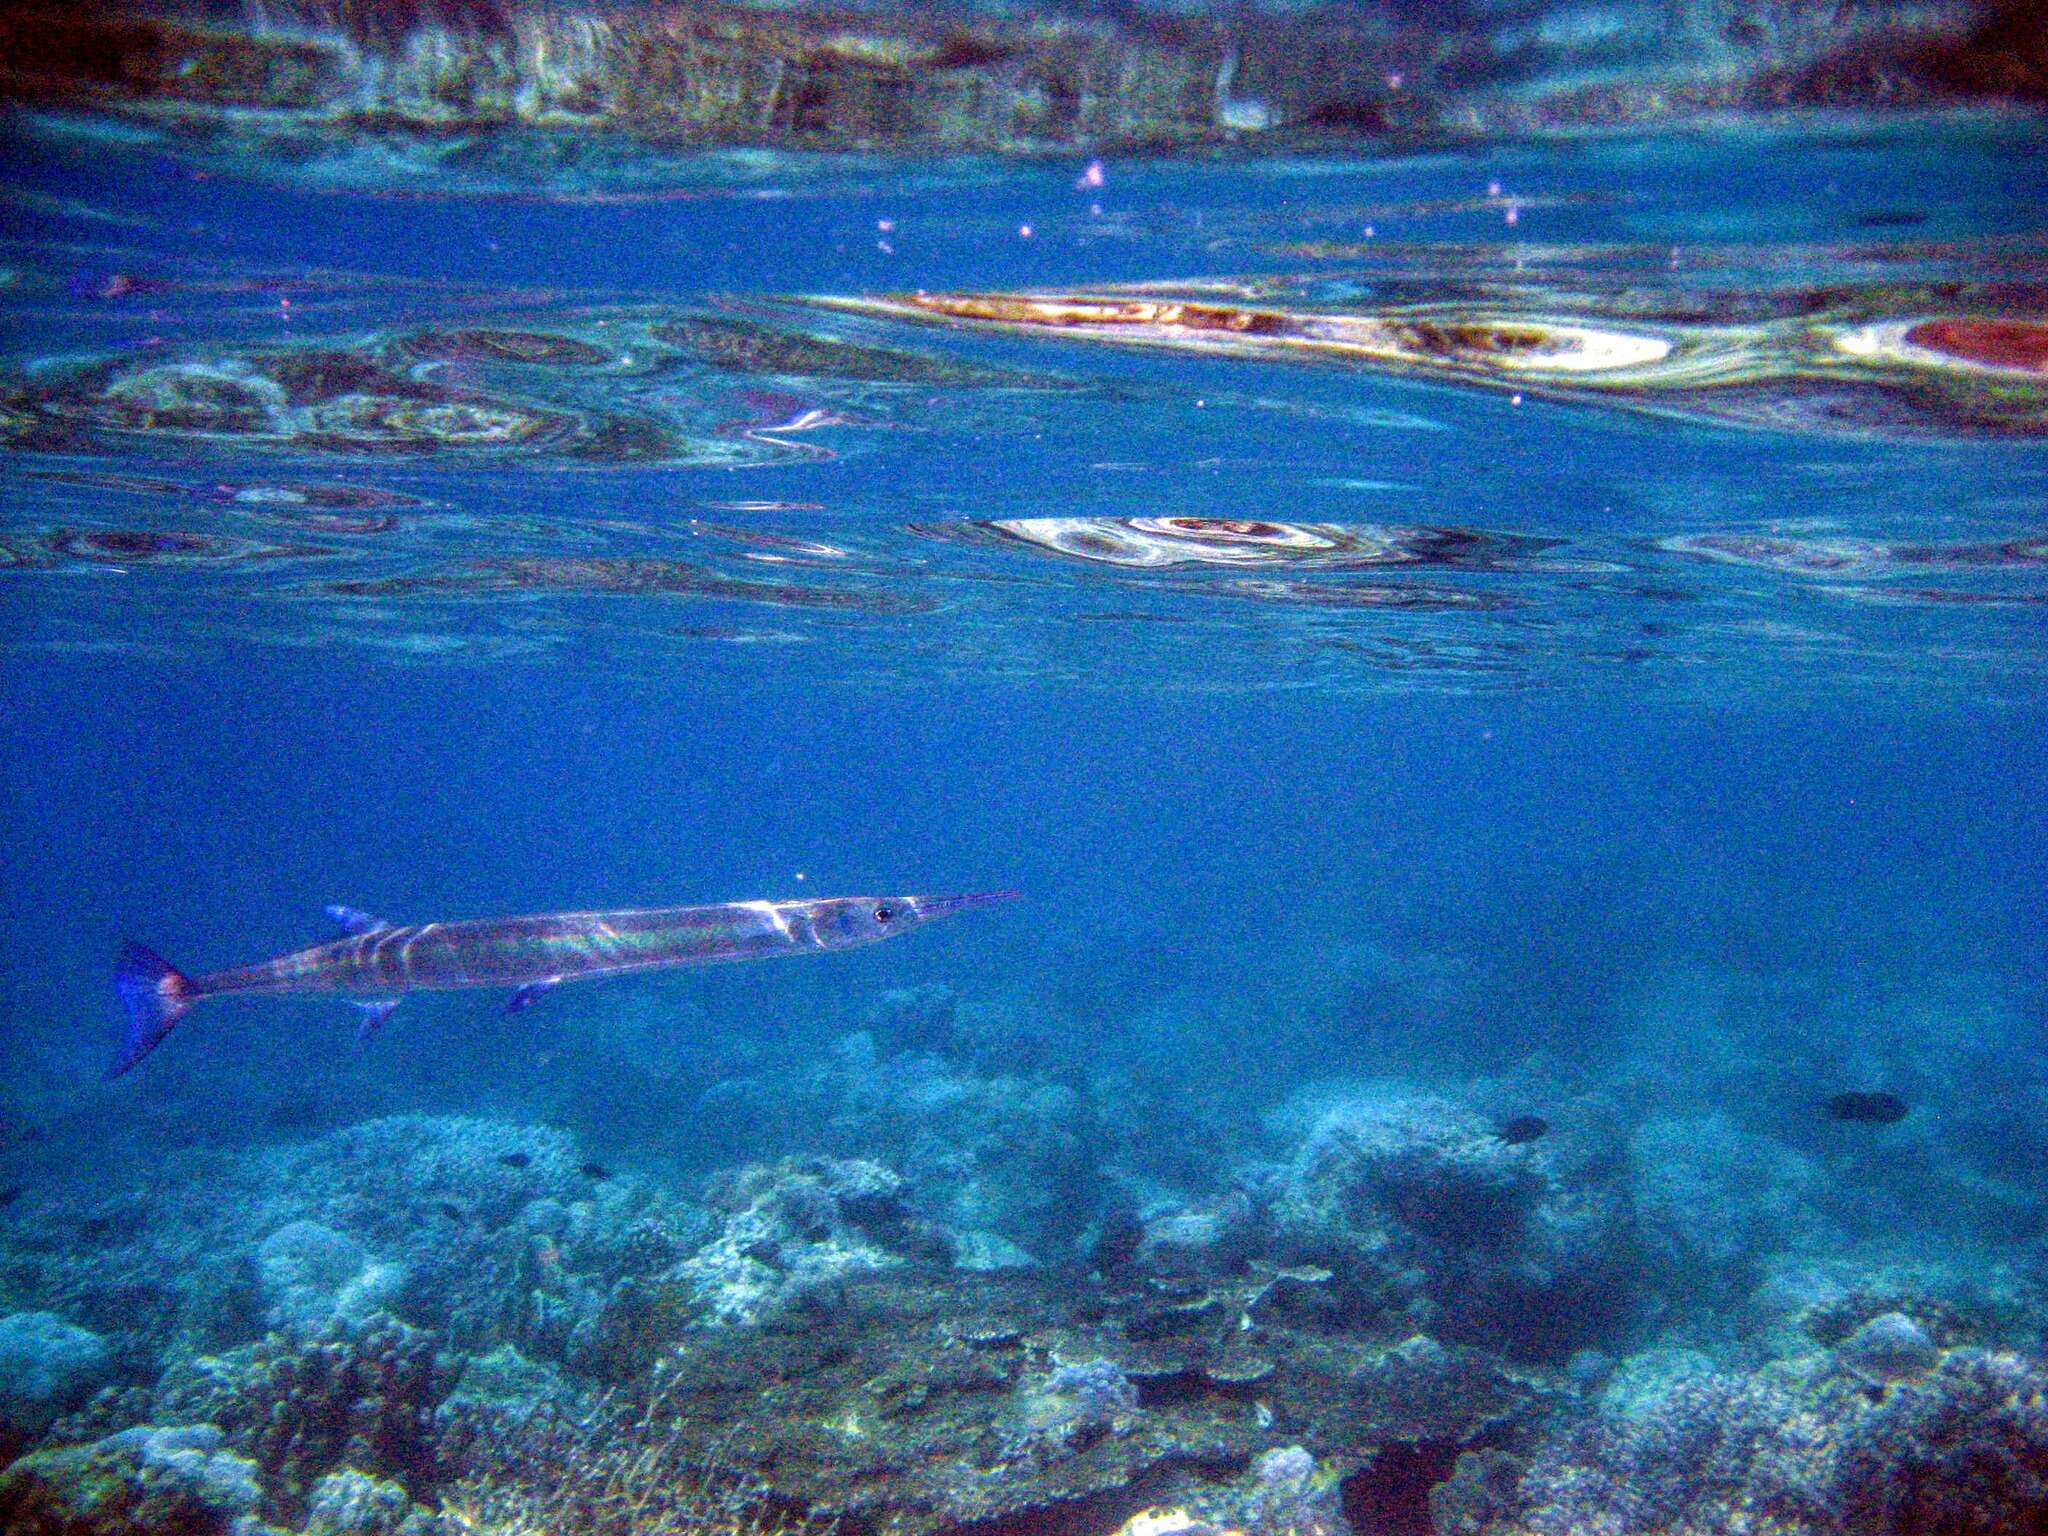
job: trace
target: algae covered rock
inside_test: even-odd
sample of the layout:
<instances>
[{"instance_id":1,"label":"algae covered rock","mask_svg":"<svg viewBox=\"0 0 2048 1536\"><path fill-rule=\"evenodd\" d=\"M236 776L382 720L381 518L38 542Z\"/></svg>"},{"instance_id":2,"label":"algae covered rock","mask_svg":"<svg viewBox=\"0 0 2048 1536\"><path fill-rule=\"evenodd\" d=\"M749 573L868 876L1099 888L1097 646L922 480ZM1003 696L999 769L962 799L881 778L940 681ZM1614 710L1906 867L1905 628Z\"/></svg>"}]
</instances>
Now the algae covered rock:
<instances>
[{"instance_id":1,"label":"algae covered rock","mask_svg":"<svg viewBox=\"0 0 2048 1536\"><path fill-rule=\"evenodd\" d=\"M59 1415L81 1404L106 1377L111 1364L108 1345L99 1335L48 1312L18 1312L0 1318L0 1448L10 1440L29 1440L42 1433Z\"/></svg>"},{"instance_id":2,"label":"algae covered rock","mask_svg":"<svg viewBox=\"0 0 2048 1536\"><path fill-rule=\"evenodd\" d=\"M1244 1495L1244 1523L1249 1536L1347 1536L1350 1528L1343 1514L1339 1479L1304 1448L1298 1445L1272 1449L1256 1458L1244 1482L1248 1485Z\"/></svg>"},{"instance_id":3,"label":"algae covered rock","mask_svg":"<svg viewBox=\"0 0 2048 1536\"><path fill-rule=\"evenodd\" d=\"M358 1243L318 1223L300 1219L275 1230L257 1248L257 1261L270 1324L291 1333L307 1333L335 1320L357 1321L390 1304L405 1279L402 1266L374 1261Z\"/></svg>"},{"instance_id":4,"label":"algae covered rock","mask_svg":"<svg viewBox=\"0 0 2048 1536\"><path fill-rule=\"evenodd\" d=\"M309 1500L304 1536L397 1536L401 1531L418 1527L414 1507L404 1488L346 1467L326 1476L315 1485Z\"/></svg>"},{"instance_id":5,"label":"algae covered rock","mask_svg":"<svg viewBox=\"0 0 2048 1536\"><path fill-rule=\"evenodd\" d=\"M905 1180L888 1168L864 1159L811 1158L743 1168L713 1180L709 1203L729 1210L721 1235L679 1266L677 1274L693 1291L708 1325L758 1324L831 1308L849 1279L902 1265L908 1255L939 1256L936 1237L914 1220L907 1205Z\"/></svg>"},{"instance_id":6,"label":"algae covered rock","mask_svg":"<svg viewBox=\"0 0 2048 1536\"><path fill-rule=\"evenodd\" d=\"M225 1448L222 1432L211 1425L133 1428L89 1445L42 1451L21 1459L0 1476L0 1527L15 1536L156 1536L171 1531L196 1536L253 1531L263 1496L254 1462Z\"/></svg>"},{"instance_id":7,"label":"algae covered rock","mask_svg":"<svg viewBox=\"0 0 2048 1536\"><path fill-rule=\"evenodd\" d=\"M1876 1386L1924 1375L1939 1363L1941 1353L1925 1328L1902 1312L1886 1312L1866 1322L1840 1344L1835 1353L1843 1365Z\"/></svg>"},{"instance_id":8,"label":"algae covered rock","mask_svg":"<svg viewBox=\"0 0 2048 1536\"><path fill-rule=\"evenodd\" d=\"M1500 1345L1517 1354L1562 1357L1601 1336L1627 1304L1623 1281L1633 1249L1630 1214L1617 1177L1622 1161L1618 1131L1601 1105L1589 1102L1560 1109L1556 1133L1530 1145L1511 1142L1474 1110L1446 1099L1387 1086L1335 1099L1311 1115L1292 1162L1266 1183L1271 1238L1281 1259L1327 1266L1346 1311L1390 1326L1426 1327L1460 1341Z\"/></svg>"},{"instance_id":9,"label":"algae covered rock","mask_svg":"<svg viewBox=\"0 0 2048 1536\"><path fill-rule=\"evenodd\" d=\"M1254 1458L1249 1469L1234 1481L1192 1488L1184 1506L1149 1508L1118 1526L1115 1536L1351 1536L1353 1528L1342 1512L1341 1478L1298 1444L1271 1449Z\"/></svg>"},{"instance_id":10,"label":"algae covered rock","mask_svg":"<svg viewBox=\"0 0 2048 1536\"><path fill-rule=\"evenodd\" d=\"M1046 1378L1021 1385L1001 1421L1005 1459L1048 1459L1066 1454L1115 1431L1138 1409L1138 1392L1125 1372L1110 1359L1099 1358L1059 1365Z\"/></svg>"},{"instance_id":11,"label":"algae covered rock","mask_svg":"<svg viewBox=\"0 0 2048 1536\"><path fill-rule=\"evenodd\" d=\"M1632 1135L1633 1193L1645 1253L1661 1272L1686 1275L1692 1288L1732 1296L1749 1286L1766 1254L1826 1248L1830 1236L1823 1210L1826 1174L1820 1162L1779 1141L1743 1128L1721 1113L1685 1114L1648 1121Z\"/></svg>"}]
</instances>

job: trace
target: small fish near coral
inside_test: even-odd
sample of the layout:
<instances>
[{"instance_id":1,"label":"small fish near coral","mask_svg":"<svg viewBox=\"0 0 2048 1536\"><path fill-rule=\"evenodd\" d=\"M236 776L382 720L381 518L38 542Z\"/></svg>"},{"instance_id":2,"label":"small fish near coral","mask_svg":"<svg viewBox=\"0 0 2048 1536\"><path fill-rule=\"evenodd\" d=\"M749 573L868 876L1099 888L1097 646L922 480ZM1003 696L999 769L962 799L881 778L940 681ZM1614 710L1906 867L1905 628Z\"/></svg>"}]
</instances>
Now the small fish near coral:
<instances>
[{"instance_id":1,"label":"small fish near coral","mask_svg":"<svg viewBox=\"0 0 2048 1536\"><path fill-rule=\"evenodd\" d=\"M505 1013L529 1007L561 983L694 965L841 950L876 942L932 920L1015 898L1014 890L943 896L845 897L781 902L765 900L654 909L546 914L397 926L341 905L326 909L345 936L259 963L188 977L136 942L124 945L117 960L116 989L126 1016L126 1033L109 1078L128 1071L163 1040L197 1001L218 995L270 996L313 993L349 996L361 1011L357 1038L368 1039L381 1028L404 995L418 990L499 987L512 988Z\"/></svg>"}]
</instances>

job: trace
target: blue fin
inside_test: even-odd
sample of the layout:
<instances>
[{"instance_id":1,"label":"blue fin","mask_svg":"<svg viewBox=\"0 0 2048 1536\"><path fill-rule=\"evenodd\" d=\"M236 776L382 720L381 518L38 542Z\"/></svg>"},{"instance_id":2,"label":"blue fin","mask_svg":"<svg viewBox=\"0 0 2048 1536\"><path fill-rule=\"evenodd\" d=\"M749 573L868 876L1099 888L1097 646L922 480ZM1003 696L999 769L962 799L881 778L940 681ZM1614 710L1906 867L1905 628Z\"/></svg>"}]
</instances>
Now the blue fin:
<instances>
[{"instance_id":1,"label":"blue fin","mask_svg":"<svg viewBox=\"0 0 2048 1536\"><path fill-rule=\"evenodd\" d=\"M161 1042L189 1009L198 996L190 981L156 953L134 942L124 943L117 959L115 978L117 993L127 1019L122 1047L105 1075L110 1078L126 1073Z\"/></svg>"},{"instance_id":2,"label":"blue fin","mask_svg":"<svg viewBox=\"0 0 2048 1536\"><path fill-rule=\"evenodd\" d=\"M400 999L370 1001L350 1000L361 1012L355 1036L357 1042L367 1042L379 1033L399 1004Z\"/></svg>"},{"instance_id":3,"label":"blue fin","mask_svg":"<svg viewBox=\"0 0 2048 1536\"><path fill-rule=\"evenodd\" d=\"M522 986L513 993L502 1010L502 1014L507 1015L524 1010L538 1002L561 981L561 977L553 977Z\"/></svg>"},{"instance_id":4,"label":"blue fin","mask_svg":"<svg viewBox=\"0 0 2048 1536\"><path fill-rule=\"evenodd\" d=\"M366 935L389 929L392 924L355 908L337 904L324 907L325 913L351 935Z\"/></svg>"}]
</instances>

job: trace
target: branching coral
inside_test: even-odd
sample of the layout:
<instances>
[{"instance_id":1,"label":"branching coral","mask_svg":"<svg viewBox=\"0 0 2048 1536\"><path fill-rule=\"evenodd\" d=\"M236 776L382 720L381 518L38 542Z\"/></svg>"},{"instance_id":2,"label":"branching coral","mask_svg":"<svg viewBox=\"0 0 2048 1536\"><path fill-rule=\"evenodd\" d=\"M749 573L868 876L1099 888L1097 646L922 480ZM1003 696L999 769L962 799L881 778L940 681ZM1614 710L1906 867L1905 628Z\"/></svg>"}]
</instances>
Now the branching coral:
<instances>
[{"instance_id":1,"label":"branching coral","mask_svg":"<svg viewBox=\"0 0 2048 1536\"><path fill-rule=\"evenodd\" d=\"M661 1384L638 1406L621 1396L608 1397L584 1414L553 1407L523 1416L484 1415L467 1419L452 1440L459 1475L443 1496L443 1516L452 1528L482 1536L807 1536L830 1528L775 1507L765 1486L716 1458L707 1459L678 1418L677 1392Z\"/></svg>"}]
</instances>

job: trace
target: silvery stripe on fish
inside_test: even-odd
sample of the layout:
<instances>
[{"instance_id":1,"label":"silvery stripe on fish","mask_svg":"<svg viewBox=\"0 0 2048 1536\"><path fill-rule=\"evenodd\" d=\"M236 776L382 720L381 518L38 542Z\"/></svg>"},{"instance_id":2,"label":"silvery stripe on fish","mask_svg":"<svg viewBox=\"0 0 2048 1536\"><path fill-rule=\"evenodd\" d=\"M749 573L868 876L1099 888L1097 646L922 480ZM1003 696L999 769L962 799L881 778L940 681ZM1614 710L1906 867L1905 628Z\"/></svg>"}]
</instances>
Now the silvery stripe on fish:
<instances>
[{"instance_id":1,"label":"silvery stripe on fish","mask_svg":"<svg viewBox=\"0 0 2048 1536\"><path fill-rule=\"evenodd\" d=\"M513 989L507 1011L528 1006L555 985L641 971L843 949L880 941L929 920L1010 898L1014 891L936 897L848 897L522 916L394 926L344 906L327 910L348 931L344 937L258 963L187 977L141 945L125 945L117 964L116 985L128 1019L123 1047L108 1075L124 1073L156 1046L197 1000L226 995L335 994L365 998L361 1035L379 1029L399 997L417 990L488 987Z\"/></svg>"}]
</instances>

